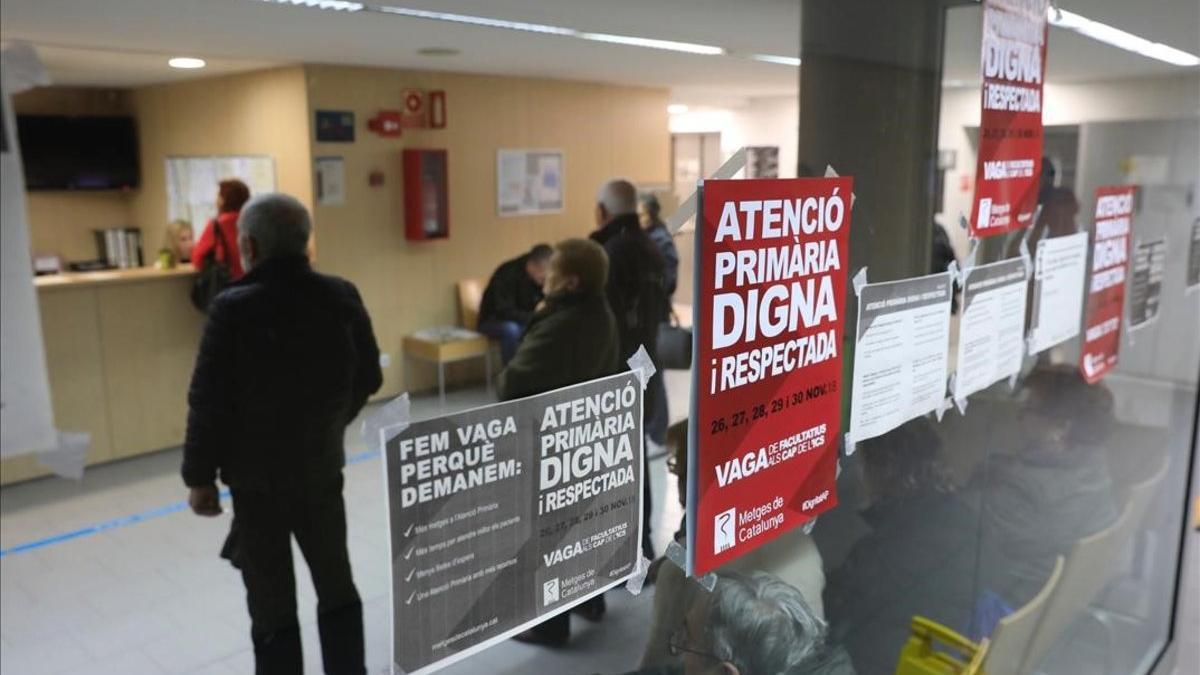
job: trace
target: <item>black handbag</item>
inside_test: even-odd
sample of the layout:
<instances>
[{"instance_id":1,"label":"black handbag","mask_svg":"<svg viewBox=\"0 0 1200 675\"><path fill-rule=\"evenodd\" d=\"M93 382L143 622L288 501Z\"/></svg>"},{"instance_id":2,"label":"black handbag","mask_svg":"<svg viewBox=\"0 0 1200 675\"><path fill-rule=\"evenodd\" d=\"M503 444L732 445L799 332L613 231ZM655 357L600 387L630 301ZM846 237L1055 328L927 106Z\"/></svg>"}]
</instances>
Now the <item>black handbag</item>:
<instances>
[{"instance_id":1,"label":"black handbag","mask_svg":"<svg viewBox=\"0 0 1200 675\"><path fill-rule=\"evenodd\" d=\"M672 312L669 320L660 324L658 330L657 351L659 366L664 369L690 370L692 363L692 349L693 345L691 329L680 326L678 317Z\"/></svg>"},{"instance_id":2,"label":"black handbag","mask_svg":"<svg viewBox=\"0 0 1200 675\"><path fill-rule=\"evenodd\" d=\"M232 283L232 275L229 263L229 257L231 253L225 241L218 218L214 218L211 225L213 229L215 240L215 245L205 256L193 281L191 292L191 300L194 306L202 312L207 313L215 297ZM225 261L218 260L217 255L218 246L225 250Z\"/></svg>"}]
</instances>

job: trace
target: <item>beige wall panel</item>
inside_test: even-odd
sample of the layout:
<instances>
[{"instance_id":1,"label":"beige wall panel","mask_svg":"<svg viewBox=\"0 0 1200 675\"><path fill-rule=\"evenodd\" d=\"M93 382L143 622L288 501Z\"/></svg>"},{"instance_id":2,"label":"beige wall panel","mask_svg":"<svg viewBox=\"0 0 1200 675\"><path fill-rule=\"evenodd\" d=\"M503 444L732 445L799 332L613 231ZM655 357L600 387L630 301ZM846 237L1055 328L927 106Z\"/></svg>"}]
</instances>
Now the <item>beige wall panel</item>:
<instances>
[{"instance_id":1,"label":"beige wall panel","mask_svg":"<svg viewBox=\"0 0 1200 675\"><path fill-rule=\"evenodd\" d=\"M351 110L356 114L356 143L313 143L313 155L345 157L346 204L338 206L315 206L319 270L348 278L358 285L371 313L381 349L392 356L381 395L397 394L404 387L401 337L425 326L457 323L456 280L471 276L487 277L500 262L525 251L535 243L585 235L594 227L594 196L600 183L613 175L656 183L668 182L667 90L549 80L371 68L306 65L310 109ZM505 218L496 215L496 152L503 148L559 148L565 152L565 211L561 214ZM451 236L448 240L412 244L404 238L401 149L432 148L448 150ZM409 88L447 91L447 129L405 130L401 138L382 138L366 129L366 121L382 109L400 109L402 91ZM431 385L429 371L418 366L413 373L414 389ZM464 364L450 372L476 378L482 371L477 364ZM383 187L368 187L368 174L380 169L386 178Z\"/></svg>"}]
</instances>

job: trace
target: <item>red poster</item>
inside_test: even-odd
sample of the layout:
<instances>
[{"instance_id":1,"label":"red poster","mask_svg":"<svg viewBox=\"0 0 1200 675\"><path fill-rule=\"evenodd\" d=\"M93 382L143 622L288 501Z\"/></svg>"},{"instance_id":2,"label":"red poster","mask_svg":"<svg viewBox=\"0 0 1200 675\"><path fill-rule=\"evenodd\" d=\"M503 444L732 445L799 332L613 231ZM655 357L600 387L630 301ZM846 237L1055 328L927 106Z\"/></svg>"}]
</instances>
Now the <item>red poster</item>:
<instances>
[{"instance_id":1,"label":"red poster","mask_svg":"<svg viewBox=\"0 0 1200 675\"><path fill-rule=\"evenodd\" d=\"M695 361L689 455L688 536L689 574L702 575L800 526L836 504L835 484L840 426L841 361L853 179L848 177L815 179L705 180L699 193L696 240Z\"/></svg>"},{"instance_id":2,"label":"red poster","mask_svg":"<svg viewBox=\"0 0 1200 675\"><path fill-rule=\"evenodd\" d=\"M1116 366L1124 305L1133 202L1135 186L1099 187L1096 192L1095 225L1092 234L1092 265L1085 312L1084 337L1080 359L1080 369L1088 384L1095 384Z\"/></svg>"},{"instance_id":3,"label":"red poster","mask_svg":"<svg viewBox=\"0 0 1200 675\"><path fill-rule=\"evenodd\" d=\"M974 237L991 236L1030 226L1035 214L1040 177L1043 141L1042 102L1046 52L1046 0L984 0L983 7L981 117L974 203L970 220L970 234Z\"/></svg>"}]
</instances>

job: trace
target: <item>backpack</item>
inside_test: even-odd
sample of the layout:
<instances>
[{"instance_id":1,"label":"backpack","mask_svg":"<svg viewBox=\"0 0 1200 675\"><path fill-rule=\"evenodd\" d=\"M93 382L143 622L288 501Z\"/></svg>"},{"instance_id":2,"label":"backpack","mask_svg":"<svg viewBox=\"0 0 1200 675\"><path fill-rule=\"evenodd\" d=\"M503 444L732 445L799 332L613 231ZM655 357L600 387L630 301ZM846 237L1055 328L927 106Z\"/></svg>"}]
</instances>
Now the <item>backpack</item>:
<instances>
[{"instance_id":1,"label":"backpack","mask_svg":"<svg viewBox=\"0 0 1200 675\"><path fill-rule=\"evenodd\" d=\"M194 278L191 293L191 300L194 306L202 312L207 313L215 297L232 283L232 275L228 261L231 252L226 244L218 219L214 218L211 222L216 244L205 256L199 270ZM218 248L224 249L226 261L217 260L217 252Z\"/></svg>"}]
</instances>

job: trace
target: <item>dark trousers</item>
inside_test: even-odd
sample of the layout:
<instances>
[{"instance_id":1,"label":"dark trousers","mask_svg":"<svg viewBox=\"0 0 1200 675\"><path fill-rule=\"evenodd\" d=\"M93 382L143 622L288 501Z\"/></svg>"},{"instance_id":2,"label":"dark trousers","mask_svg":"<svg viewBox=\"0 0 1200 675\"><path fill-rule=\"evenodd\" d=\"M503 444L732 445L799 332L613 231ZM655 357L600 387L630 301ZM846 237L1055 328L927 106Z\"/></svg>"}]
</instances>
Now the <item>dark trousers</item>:
<instances>
[{"instance_id":1,"label":"dark trousers","mask_svg":"<svg viewBox=\"0 0 1200 675\"><path fill-rule=\"evenodd\" d=\"M659 445L665 445L666 439L666 432L669 422L668 401L663 372L662 370L657 370L647 384L645 401L646 407L646 433L653 442Z\"/></svg>"},{"instance_id":2,"label":"dark trousers","mask_svg":"<svg viewBox=\"0 0 1200 675\"><path fill-rule=\"evenodd\" d=\"M479 332L499 341L502 361L505 366L514 356L524 332L524 328L520 323L513 321L496 321L492 320L481 322L478 327Z\"/></svg>"},{"instance_id":3,"label":"dark trousers","mask_svg":"<svg viewBox=\"0 0 1200 675\"><path fill-rule=\"evenodd\" d=\"M535 633L547 640L554 642L565 642L570 636L570 615L573 610L567 610L545 620L531 629ZM604 611L606 604L602 593L586 601L579 606L580 610Z\"/></svg>"},{"instance_id":4,"label":"dark trousers","mask_svg":"<svg viewBox=\"0 0 1200 675\"><path fill-rule=\"evenodd\" d=\"M241 571L246 589L257 675L303 674L303 660L297 610L291 539L294 535L309 568L318 600L317 614L324 672L330 675L365 675L362 604L352 578L347 545L346 515L342 495L343 480L340 474L326 484L302 490L268 493L233 489L234 524L224 554Z\"/></svg>"}]
</instances>

